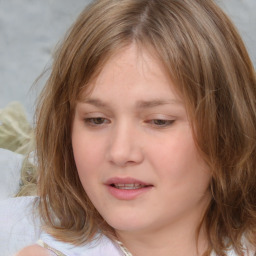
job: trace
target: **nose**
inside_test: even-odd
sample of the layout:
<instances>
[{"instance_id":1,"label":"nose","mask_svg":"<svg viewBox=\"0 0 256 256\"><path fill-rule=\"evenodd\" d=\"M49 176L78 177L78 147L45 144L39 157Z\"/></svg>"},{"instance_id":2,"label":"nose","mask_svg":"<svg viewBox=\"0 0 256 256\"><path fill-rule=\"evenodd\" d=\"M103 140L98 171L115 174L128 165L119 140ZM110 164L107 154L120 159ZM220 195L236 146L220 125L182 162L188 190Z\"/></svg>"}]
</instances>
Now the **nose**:
<instances>
[{"instance_id":1,"label":"nose","mask_svg":"<svg viewBox=\"0 0 256 256\"><path fill-rule=\"evenodd\" d=\"M126 123L123 123L116 126L116 128L112 130L112 133L109 139L108 160L113 164L123 167L138 164L142 162L144 158L143 151L143 145L141 136L135 127Z\"/></svg>"}]
</instances>

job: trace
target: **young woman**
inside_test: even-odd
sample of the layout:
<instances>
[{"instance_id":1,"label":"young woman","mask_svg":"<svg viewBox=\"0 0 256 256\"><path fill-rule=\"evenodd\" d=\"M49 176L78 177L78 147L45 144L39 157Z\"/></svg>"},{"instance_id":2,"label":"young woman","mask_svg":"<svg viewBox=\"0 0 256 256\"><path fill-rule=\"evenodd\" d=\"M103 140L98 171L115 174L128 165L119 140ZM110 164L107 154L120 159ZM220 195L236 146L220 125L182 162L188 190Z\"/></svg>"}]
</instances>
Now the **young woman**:
<instances>
[{"instance_id":1,"label":"young woman","mask_svg":"<svg viewBox=\"0 0 256 256\"><path fill-rule=\"evenodd\" d=\"M131 255L135 256L154 255L240 255L254 255L256 243L256 170L255 148L256 130L256 87L255 72L243 43L232 23L212 0L98 0L91 3L81 14L57 52L50 77L42 93L38 109L36 135L36 149L39 177L38 183L39 207L44 231L38 244L23 249L18 255Z\"/></svg>"}]
</instances>

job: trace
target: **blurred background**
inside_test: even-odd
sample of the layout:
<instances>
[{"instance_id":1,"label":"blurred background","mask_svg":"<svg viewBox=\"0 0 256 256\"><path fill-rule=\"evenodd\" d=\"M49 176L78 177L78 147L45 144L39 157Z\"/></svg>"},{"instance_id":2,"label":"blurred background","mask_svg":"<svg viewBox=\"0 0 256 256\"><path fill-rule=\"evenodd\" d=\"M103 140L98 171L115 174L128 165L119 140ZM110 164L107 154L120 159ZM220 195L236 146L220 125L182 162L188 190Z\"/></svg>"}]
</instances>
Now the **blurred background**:
<instances>
[{"instance_id":1,"label":"blurred background","mask_svg":"<svg viewBox=\"0 0 256 256\"><path fill-rule=\"evenodd\" d=\"M32 86L37 77L51 64L51 57L56 45L63 37L66 31L89 1L90 0L4 0L0 0L0 109L5 108L7 104L13 101L18 101L23 105L27 114L29 122L32 123L33 117L35 100L43 85L44 79L40 80L37 86ZM234 22L239 30L244 40L255 67L256 67L256 0L216 0Z\"/></svg>"}]
</instances>

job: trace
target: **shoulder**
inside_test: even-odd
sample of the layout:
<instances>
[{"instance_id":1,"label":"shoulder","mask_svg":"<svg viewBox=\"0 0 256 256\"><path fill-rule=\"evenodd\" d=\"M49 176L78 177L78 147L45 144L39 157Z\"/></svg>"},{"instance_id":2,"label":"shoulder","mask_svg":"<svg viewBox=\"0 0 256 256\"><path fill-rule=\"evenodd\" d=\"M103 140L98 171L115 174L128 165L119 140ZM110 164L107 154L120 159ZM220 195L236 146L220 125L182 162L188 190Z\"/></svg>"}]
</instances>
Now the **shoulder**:
<instances>
[{"instance_id":1,"label":"shoulder","mask_svg":"<svg viewBox=\"0 0 256 256\"><path fill-rule=\"evenodd\" d=\"M75 246L74 244L69 243L58 240L50 235L44 232L43 231L38 242L42 242L45 246L45 248L49 248L50 249L54 252L60 253L60 255L75 255L79 256L86 255L95 255L114 256L118 256L123 255L121 250L118 244L102 234L99 233L95 235L94 239L91 240L84 244Z\"/></svg>"},{"instance_id":2,"label":"shoulder","mask_svg":"<svg viewBox=\"0 0 256 256\"><path fill-rule=\"evenodd\" d=\"M36 256L34 255L41 256L50 256L49 251L46 249L38 245L31 245L33 246L29 246L25 248L18 252L15 256Z\"/></svg>"}]
</instances>

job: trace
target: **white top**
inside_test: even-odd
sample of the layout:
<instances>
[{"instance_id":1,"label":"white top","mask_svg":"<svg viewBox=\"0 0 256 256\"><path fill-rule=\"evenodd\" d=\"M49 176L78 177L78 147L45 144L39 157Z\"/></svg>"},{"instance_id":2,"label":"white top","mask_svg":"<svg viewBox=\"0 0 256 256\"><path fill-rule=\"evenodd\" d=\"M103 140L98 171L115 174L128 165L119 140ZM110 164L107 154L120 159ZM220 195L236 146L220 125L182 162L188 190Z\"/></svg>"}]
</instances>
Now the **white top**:
<instances>
[{"instance_id":1,"label":"white top","mask_svg":"<svg viewBox=\"0 0 256 256\"><path fill-rule=\"evenodd\" d=\"M74 245L58 241L48 234L42 233L41 238L40 236L40 241L44 243L51 248L57 250L57 252L61 252L63 254L57 254L55 255L75 256L98 256L102 255L107 256L123 256L125 255L121 250L117 244L113 243L110 239L105 236L100 236L92 242L82 246L74 246ZM37 244L42 245L42 243Z\"/></svg>"},{"instance_id":2,"label":"white top","mask_svg":"<svg viewBox=\"0 0 256 256\"><path fill-rule=\"evenodd\" d=\"M35 243L40 237L41 232L38 217L34 216L33 209L33 204L35 200L35 197L19 197L15 198L11 198L3 200L0 200L0 256L11 256L24 247Z\"/></svg>"},{"instance_id":3,"label":"white top","mask_svg":"<svg viewBox=\"0 0 256 256\"><path fill-rule=\"evenodd\" d=\"M12 198L0 201L0 256L12 256L21 249L29 245L37 243L40 239L42 245L44 243L50 247L60 252L66 256L98 256L102 255L107 256L119 256L128 255L115 243L105 236L100 236L92 242L82 246L76 246L66 243L58 241L51 236L43 232L40 227L40 222L33 210L33 206L36 200L36 197L19 197L17 198ZM233 250L230 250L226 256L237 256ZM245 253L245 256L254 256L254 252ZM216 256L216 254L212 252L212 256Z\"/></svg>"},{"instance_id":4,"label":"white top","mask_svg":"<svg viewBox=\"0 0 256 256\"><path fill-rule=\"evenodd\" d=\"M111 240L104 236L100 239L99 240L81 247L74 247L74 245L72 245L65 243L57 241L49 235L47 234L42 234L41 236L42 240L39 241L46 243L50 248L56 249L52 251L58 250L50 255L57 256L104 256L132 256L126 249L122 250L123 249L118 248L118 245L115 245ZM251 251L249 251L244 253L244 256L256 256L255 252ZM227 252L227 256L237 256L237 255L234 250L231 250ZM216 253L212 252L210 256L218 256ZM51 249L50 250L51 253Z\"/></svg>"},{"instance_id":5,"label":"white top","mask_svg":"<svg viewBox=\"0 0 256 256\"><path fill-rule=\"evenodd\" d=\"M70 244L57 241L51 236L41 231L39 218L34 210L34 204L36 201L37 197L29 196L31 197L23 197L11 198L3 200L0 200L0 256L12 256L24 247L37 243L39 239L51 247L61 252L67 256L98 256L102 255L107 256L122 256L124 255L118 245L105 236L100 236L94 241L83 246L75 246Z\"/></svg>"}]
</instances>

